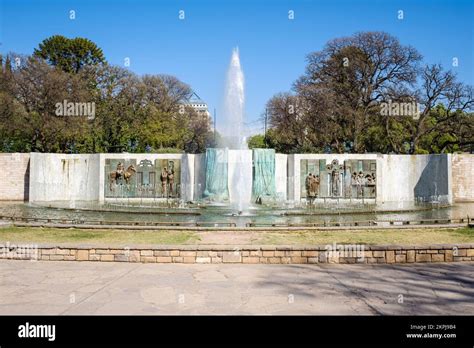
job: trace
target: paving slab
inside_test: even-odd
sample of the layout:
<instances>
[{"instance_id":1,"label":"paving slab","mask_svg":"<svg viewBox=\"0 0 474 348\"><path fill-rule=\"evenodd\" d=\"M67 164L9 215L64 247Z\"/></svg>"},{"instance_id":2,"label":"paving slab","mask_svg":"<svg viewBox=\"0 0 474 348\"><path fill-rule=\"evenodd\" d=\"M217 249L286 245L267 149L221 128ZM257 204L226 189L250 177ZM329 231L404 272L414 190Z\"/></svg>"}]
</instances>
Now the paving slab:
<instances>
[{"instance_id":1,"label":"paving slab","mask_svg":"<svg viewBox=\"0 0 474 348\"><path fill-rule=\"evenodd\" d=\"M0 268L0 314L61 314L65 315L84 314L134 314L141 315L184 314L289 314L314 315L443 315L474 315L474 263L384 265L276 265L208 264L204 265L111 263L1 260Z\"/></svg>"}]
</instances>

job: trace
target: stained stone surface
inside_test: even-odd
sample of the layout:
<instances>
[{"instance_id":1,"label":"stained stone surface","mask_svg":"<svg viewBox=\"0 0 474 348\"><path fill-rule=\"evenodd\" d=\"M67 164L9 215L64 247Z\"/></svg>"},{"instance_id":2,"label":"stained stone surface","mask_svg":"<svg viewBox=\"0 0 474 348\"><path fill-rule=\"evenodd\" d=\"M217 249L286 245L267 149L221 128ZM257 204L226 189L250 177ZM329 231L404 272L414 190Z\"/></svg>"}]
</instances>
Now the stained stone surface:
<instances>
[{"instance_id":1,"label":"stained stone surface","mask_svg":"<svg viewBox=\"0 0 474 348\"><path fill-rule=\"evenodd\" d=\"M152 314L339 314L356 315L360 314L377 315L399 314L414 315L426 314L466 315L474 313L474 263L414 265L212 265L145 264L76 262L41 262L2 260L0 266L0 314Z\"/></svg>"},{"instance_id":2,"label":"stained stone surface","mask_svg":"<svg viewBox=\"0 0 474 348\"><path fill-rule=\"evenodd\" d=\"M306 202L304 181L309 172L319 175L320 183L314 203L358 203L362 199L368 204L399 203L403 205L420 201L450 204L458 197L462 200L472 200L473 180L470 169L474 161L471 154L465 160L453 162L452 154L411 155L348 154L276 154L274 160L274 190L278 201L287 201L291 203ZM118 199L150 200L163 198L160 174L164 166L175 168L172 198L180 198L185 202L202 200L206 187L206 155L182 154L92 154L52 154L30 153L30 168L28 174L21 165L15 173L0 174L6 180L0 181L0 198L2 193L11 199L19 195L18 191L23 182L23 190L30 202L40 203L57 201L112 202ZM252 185L252 152L248 150L229 150L227 162L228 184L230 199L242 195L242 200L249 204ZM125 170L131 175L129 185L111 178L115 172L120 161L126 169L134 163L136 172ZM11 168L17 165L9 153L7 158L0 156L0 162L6 161Z\"/></svg>"}]
</instances>

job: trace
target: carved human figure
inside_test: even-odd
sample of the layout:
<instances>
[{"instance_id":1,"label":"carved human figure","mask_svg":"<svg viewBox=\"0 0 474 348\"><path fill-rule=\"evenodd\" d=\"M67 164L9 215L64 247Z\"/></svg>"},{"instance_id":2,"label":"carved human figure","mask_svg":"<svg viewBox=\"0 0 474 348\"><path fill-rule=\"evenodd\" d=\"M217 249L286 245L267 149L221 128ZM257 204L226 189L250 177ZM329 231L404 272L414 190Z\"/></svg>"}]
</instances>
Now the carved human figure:
<instances>
[{"instance_id":1,"label":"carved human figure","mask_svg":"<svg viewBox=\"0 0 474 348\"><path fill-rule=\"evenodd\" d=\"M167 176L169 187L169 194L172 195L173 193L174 176L174 172L173 169L170 168L170 169L167 174Z\"/></svg>"},{"instance_id":2,"label":"carved human figure","mask_svg":"<svg viewBox=\"0 0 474 348\"><path fill-rule=\"evenodd\" d=\"M125 170L124 165L122 162L118 162L116 169L116 180L122 178Z\"/></svg>"},{"instance_id":3,"label":"carved human figure","mask_svg":"<svg viewBox=\"0 0 474 348\"><path fill-rule=\"evenodd\" d=\"M165 166L162 170L160 177L162 189L162 196L164 197L166 194L167 185L168 177L168 172L166 167Z\"/></svg>"},{"instance_id":4,"label":"carved human figure","mask_svg":"<svg viewBox=\"0 0 474 348\"><path fill-rule=\"evenodd\" d=\"M116 168L116 170L109 173L109 185L110 191L115 191L115 187L118 183L119 178L124 180L127 187L127 190L130 190L130 181L133 176L136 172L136 169L134 165L129 165L127 169L125 171L123 165L120 161Z\"/></svg>"},{"instance_id":5,"label":"carved human figure","mask_svg":"<svg viewBox=\"0 0 474 348\"><path fill-rule=\"evenodd\" d=\"M338 169L334 169L331 173L332 192L333 196L339 196L340 194L340 173Z\"/></svg>"},{"instance_id":6,"label":"carved human figure","mask_svg":"<svg viewBox=\"0 0 474 348\"><path fill-rule=\"evenodd\" d=\"M317 197L319 193L320 179L319 175L316 175L316 177L313 173L310 183L310 192L312 197Z\"/></svg>"},{"instance_id":7,"label":"carved human figure","mask_svg":"<svg viewBox=\"0 0 474 348\"><path fill-rule=\"evenodd\" d=\"M376 192L376 174L374 173L372 173L371 178L371 184L370 182L371 190L371 194L375 196Z\"/></svg>"},{"instance_id":8,"label":"carved human figure","mask_svg":"<svg viewBox=\"0 0 474 348\"><path fill-rule=\"evenodd\" d=\"M376 180L375 173L372 173L370 176L370 180L369 185L374 186L376 185Z\"/></svg>"},{"instance_id":9,"label":"carved human figure","mask_svg":"<svg viewBox=\"0 0 474 348\"><path fill-rule=\"evenodd\" d=\"M353 186L357 185L357 173L355 172L353 172L351 176L351 185L355 185Z\"/></svg>"},{"instance_id":10,"label":"carved human figure","mask_svg":"<svg viewBox=\"0 0 474 348\"><path fill-rule=\"evenodd\" d=\"M312 173L310 172L306 178L305 181L305 186L307 198L311 196L310 191L312 177Z\"/></svg>"},{"instance_id":11,"label":"carved human figure","mask_svg":"<svg viewBox=\"0 0 474 348\"><path fill-rule=\"evenodd\" d=\"M374 185L374 181L372 175L370 174L368 174L365 176L367 183L368 186L372 186Z\"/></svg>"},{"instance_id":12,"label":"carved human figure","mask_svg":"<svg viewBox=\"0 0 474 348\"><path fill-rule=\"evenodd\" d=\"M332 197L337 197L341 195L341 180L340 176L342 169L343 171L343 166L339 164L338 160L334 159L331 163L332 164L327 165L326 167L330 174L330 193Z\"/></svg>"},{"instance_id":13,"label":"carved human figure","mask_svg":"<svg viewBox=\"0 0 474 348\"><path fill-rule=\"evenodd\" d=\"M359 196L363 196L363 187L365 183L364 175L362 171L360 171L357 176L357 181L356 179L357 187L357 195Z\"/></svg>"}]
</instances>

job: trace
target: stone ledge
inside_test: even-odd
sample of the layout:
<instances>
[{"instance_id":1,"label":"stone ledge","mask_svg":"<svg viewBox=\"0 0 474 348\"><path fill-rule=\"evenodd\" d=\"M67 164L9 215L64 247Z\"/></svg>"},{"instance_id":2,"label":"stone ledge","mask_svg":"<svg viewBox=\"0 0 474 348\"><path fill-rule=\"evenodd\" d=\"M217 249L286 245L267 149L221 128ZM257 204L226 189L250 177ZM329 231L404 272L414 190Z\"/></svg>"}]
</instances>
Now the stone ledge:
<instances>
[{"instance_id":1,"label":"stone ledge","mask_svg":"<svg viewBox=\"0 0 474 348\"><path fill-rule=\"evenodd\" d=\"M390 263L441 262L453 262L474 261L474 244L468 244L450 245L445 244L441 245L409 246L390 245L370 246L359 245L363 248L356 249L352 245L343 251L328 251L322 246L241 246L171 245L128 247L85 246L81 245L72 246L60 245L43 245L31 250L30 255L26 254L23 249L4 250L0 249L0 259L43 260L62 261L131 262L162 263L197 263L201 264L220 263L234 263L289 264L326 263L357 264Z\"/></svg>"},{"instance_id":2,"label":"stone ledge","mask_svg":"<svg viewBox=\"0 0 474 348\"><path fill-rule=\"evenodd\" d=\"M35 245L40 249L84 249L88 250L92 249L101 250L144 250L169 251L173 250L194 251L264 251L301 251L305 250L310 251L326 251L325 245L211 245L201 244L197 245L175 244L166 245L146 244L132 244L128 245L120 244L111 245L85 244L74 244L68 243L62 244L15 242L10 242L10 244L21 245ZM379 251L392 250L440 250L449 250L455 247L458 249L474 249L474 243L464 243L460 244L441 244L419 245L364 245L366 251L373 250ZM360 242L356 245L363 245Z\"/></svg>"},{"instance_id":3,"label":"stone ledge","mask_svg":"<svg viewBox=\"0 0 474 348\"><path fill-rule=\"evenodd\" d=\"M353 231L362 230L390 230L403 229L452 228L467 227L466 223L431 224L381 225L371 225L349 226L345 225L337 226L283 226L261 227L231 227L227 228L217 227L185 226L164 226L128 224L124 225L118 224L82 224L64 223L30 222L12 221L12 226L25 227L48 227L69 229L69 228L92 229L90 230L105 229L140 231L160 230L175 231L213 232L216 231L222 232L268 231L299 231L303 230L312 231L330 231L349 230Z\"/></svg>"}]
</instances>

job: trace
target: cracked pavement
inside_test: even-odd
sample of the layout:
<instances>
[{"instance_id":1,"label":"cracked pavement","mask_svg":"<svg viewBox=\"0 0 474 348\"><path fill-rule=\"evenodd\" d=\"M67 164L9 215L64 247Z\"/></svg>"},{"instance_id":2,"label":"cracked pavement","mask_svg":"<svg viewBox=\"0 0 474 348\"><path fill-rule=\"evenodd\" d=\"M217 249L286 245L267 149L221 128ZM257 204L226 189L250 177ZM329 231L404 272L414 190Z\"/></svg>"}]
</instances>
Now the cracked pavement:
<instances>
[{"instance_id":1,"label":"cracked pavement","mask_svg":"<svg viewBox=\"0 0 474 348\"><path fill-rule=\"evenodd\" d=\"M474 263L382 265L262 265L222 264L218 265L150 264L85 262L22 261L1 260L0 265L0 314L61 314L65 315L86 314L126 314L149 315L172 314L252 314L353 315L474 315Z\"/></svg>"}]
</instances>

